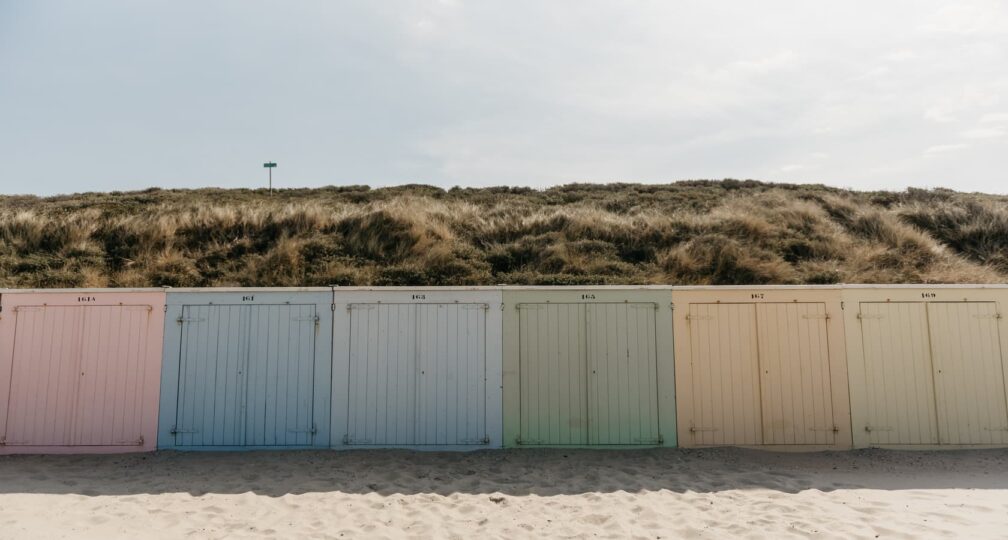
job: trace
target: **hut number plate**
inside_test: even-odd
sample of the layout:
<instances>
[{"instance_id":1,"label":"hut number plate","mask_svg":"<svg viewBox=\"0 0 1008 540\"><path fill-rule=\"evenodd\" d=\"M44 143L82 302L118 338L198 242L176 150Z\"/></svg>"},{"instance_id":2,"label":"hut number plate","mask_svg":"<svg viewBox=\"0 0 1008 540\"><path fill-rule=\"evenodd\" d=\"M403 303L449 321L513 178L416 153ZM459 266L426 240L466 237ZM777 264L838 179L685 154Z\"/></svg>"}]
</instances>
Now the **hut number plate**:
<instances>
[{"instance_id":1,"label":"hut number plate","mask_svg":"<svg viewBox=\"0 0 1008 540\"><path fill-rule=\"evenodd\" d=\"M78 298L78 302L92 302L96 301L96 298L92 296L81 296L79 297Z\"/></svg>"}]
</instances>

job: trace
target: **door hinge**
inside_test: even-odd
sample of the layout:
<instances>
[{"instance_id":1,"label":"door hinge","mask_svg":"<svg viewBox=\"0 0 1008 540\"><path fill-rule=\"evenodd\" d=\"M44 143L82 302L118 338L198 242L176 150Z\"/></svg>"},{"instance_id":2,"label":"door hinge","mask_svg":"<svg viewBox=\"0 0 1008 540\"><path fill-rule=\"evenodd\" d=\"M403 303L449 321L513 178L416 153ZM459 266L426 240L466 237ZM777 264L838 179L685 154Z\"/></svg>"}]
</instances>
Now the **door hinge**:
<instances>
[{"instance_id":1,"label":"door hinge","mask_svg":"<svg viewBox=\"0 0 1008 540\"><path fill-rule=\"evenodd\" d=\"M311 321L317 323L318 323L320 319L318 315L313 315L315 316L303 317L296 317L292 319L293 321L302 322L307 321Z\"/></svg>"},{"instance_id":2,"label":"door hinge","mask_svg":"<svg viewBox=\"0 0 1008 540\"><path fill-rule=\"evenodd\" d=\"M298 430L290 429L286 431L289 433L308 433L314 436L317 434L317 426L313 423L310 429L306 430Z\"/></svg>"},{"instance_id":3,"label":"door hinge","mask_svg":"<svg viewBox=\"0 0 1008 540\"><path fill-rule=\"evenodd\" d=\"M857 319L861 320L866 319L880 319L884 318L884 316L880 314L874 314L858 313L857 318Z\"/></svg>"},{"instance_id":4,"label":"door hinge","mask_svg":"<svg viewBox=\"0 0 1008 540\"><path fill-rule=\"evenodd\" d=\"M894 431L894 429L890 427L877 427L865 425L865 431L869 433L879 431L879 432L888 431Z\"/></svg>"},{"instance_id":5,"label":"door hinge","mask_svg":"<svg viewBox=\"0 0 1008 540\"><path fill-rule=\"evenodd\" d=\"M185 318L180 316L176 319L177 323L181 324L185 322L199 322L206 321L206 319L204 318Z\"/></svg>"},{"instance_id":6,"label":"door hinge","mask_svg":"<svg viewBox=\"0 0 1008 540\"><path fill-rule=\"evenodd\" d=\"M199 430L185 430L179 429L175 426L173 426L170 432L171 435L200 433L199 432Z\"/></svg>"},{"instance_id":7,"label":"door hinge","mask_svg":"<svg viewBox=\"0 0 1008 540\"><path fill-rule=\"evenodd\" d=\"M816 320L823 319L828 320L832 317L826 312L825 314L808 314L802 315L802 319Z\"/></svg>"},{"instance_id":8,"label":"door hinge","mask_svg":"<svg viewBox=\"0 0 1008 540\"><path fill-rule=\"evenodd\" d=\"M831 427L833 428L809 428L810 433L811 432L829 432L838 433L839 431L838 427L836 426Z\"/></svg>"},{"instance_id":9,"label":"door hinge","mask_svg":"<svg viewBox=\"0 0 1008 540\"><path fill-rule=\"evenodd\" d=\"M689 431L692 433L711 432L716 432L721 430L718 428L704 428L690 427Z\"/></svg>"}]
</instances>

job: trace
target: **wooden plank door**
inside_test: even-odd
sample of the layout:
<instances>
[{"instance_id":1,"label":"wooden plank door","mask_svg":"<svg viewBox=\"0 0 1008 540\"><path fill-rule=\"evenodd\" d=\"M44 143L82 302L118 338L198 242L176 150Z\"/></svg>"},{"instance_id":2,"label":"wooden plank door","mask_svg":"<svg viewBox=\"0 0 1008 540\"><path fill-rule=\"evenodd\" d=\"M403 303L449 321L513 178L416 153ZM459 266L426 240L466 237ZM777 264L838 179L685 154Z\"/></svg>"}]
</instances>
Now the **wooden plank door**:
<instances>
[{"instance_id":1,"label":"wooden plank door","mask_svg":"<svg viewBox=\"0 0 1008 540\"><path fill-rule=\"evenodd\" d=\"M835 445L838 428L834 415L827 326L828 322L825 305L821 303L761 303L756 305L756 321L758 332L763 441L764 445Z\"/></svg>"},{"instance_id":2,"label":"wooden plank door","mask_svg":"<svg viewBox=\"0 0 1008 540\"><path fill-rule=\"evenodd\" d=\"M933 363L938 432L942 444L984 445L989 444L1008 444L1008 406L1006 402L1005 375L1000 336L1000 316L995 302L930 302L927 307Z\"/></svg>"},{"instance_id":3,"label":"wooden plank door","mask_svg":"<svg viewBox=\"0 0 1008 540\"><path fill-rule=\"evenodd\" d=\"M854 425L853 429L867 431L869 443L875 445L933 445L939 442L928 318L926 304L918 302L861 302L858 317L861 326L865 380L861 381L850 380L850 384L864 385L866 397L866 425Z\"/></svg>"},{"instance_id":4,"label":"wooden plank door","mask_svg":"<svg viewBox=\"0 0 1008 540\"><path fill-rule=\"evenodd\" d=\"M690 409L692 417L687 419L690 446L720 445L758 445L763 443L763 431L761 413L760 379L755 305L730 303L690 303L687 318L692 380L688 382L692 387Z\"/></svg>"},{"instance_id":5,"label":"wooden plank door","mask_svg":"<svg viewBox=\"0 0 1008 540\"><path fill-rule=\"evenodd\" d=\"M588 376L588 445L653 445L660 444L657 398L657 359L655 333L655 305L650 303L602 303L586 305Z\"/></svg>"},{"instance_id":6,"label":"wooden plank door","mask_svg":"<svg viewBox=\"0 0 1008 540\"><path fill-rule=\"evenodd\" d=\"M588 400L586 316L586 306L582 304L552 303L518 304L519 326L520 444L529 446L542 445L584 445L588 443Z\"/></svg>"}]
</instances>

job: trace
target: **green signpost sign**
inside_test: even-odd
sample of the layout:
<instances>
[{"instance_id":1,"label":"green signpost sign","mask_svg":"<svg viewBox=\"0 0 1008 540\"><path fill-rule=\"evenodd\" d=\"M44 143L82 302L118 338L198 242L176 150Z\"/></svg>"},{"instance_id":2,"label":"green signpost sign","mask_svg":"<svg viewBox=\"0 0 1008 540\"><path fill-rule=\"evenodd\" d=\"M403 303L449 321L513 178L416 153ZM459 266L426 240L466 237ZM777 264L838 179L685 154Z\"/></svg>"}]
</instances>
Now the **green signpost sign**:
<instances>
[{"instance_id":1,"label":"green signpost sign","mask_svg":"<svg viewBox=\"0 0 1008 540\"><path fill-rule=\"evenodd\" d=\"M275 162L267 162L263 164L264 168L267 168L269 173L269 193L272 194L272 168L278 167Z\"/></svg>"}]
</instances>

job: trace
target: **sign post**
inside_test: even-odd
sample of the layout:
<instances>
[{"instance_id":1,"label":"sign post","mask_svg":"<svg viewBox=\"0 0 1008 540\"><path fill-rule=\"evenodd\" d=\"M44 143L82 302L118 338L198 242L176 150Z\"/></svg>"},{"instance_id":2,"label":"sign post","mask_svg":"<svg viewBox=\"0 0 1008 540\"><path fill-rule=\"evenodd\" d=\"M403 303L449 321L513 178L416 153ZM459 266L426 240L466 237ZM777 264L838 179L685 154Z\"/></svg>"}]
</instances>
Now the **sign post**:
<instances>
[{"instance_id":1,"label":"sign post","mask_svg":"<svg viewBox=\"0 0 1008 540\"><path fill-rule=\"evenodd\" d=\"M278 166L275 162L268 162L263 164L264 168L267 168L269 172L269 193L272 194L272 169Z\"/></svg>"}]
</instances>

